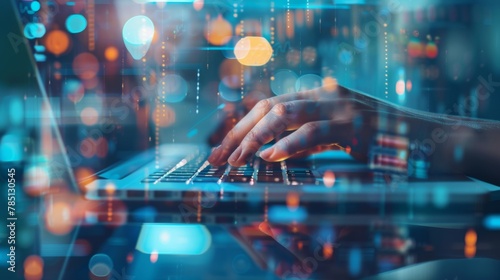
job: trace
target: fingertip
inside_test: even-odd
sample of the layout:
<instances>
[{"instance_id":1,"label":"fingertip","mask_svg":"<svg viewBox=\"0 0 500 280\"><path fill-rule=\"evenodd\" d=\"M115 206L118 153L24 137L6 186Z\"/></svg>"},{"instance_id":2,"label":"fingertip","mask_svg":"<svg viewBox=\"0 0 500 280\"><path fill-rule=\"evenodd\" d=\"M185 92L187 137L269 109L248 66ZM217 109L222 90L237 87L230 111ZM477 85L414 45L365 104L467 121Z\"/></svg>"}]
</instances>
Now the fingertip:
<instances>
[{"instance_id":1,"label":"fingertip","mask_svg":"<svg viewBox=\"0 0 500 280\"><path fill-rule=\"evenodd\" d=\"M270 158L271 158L273 153L274 153L274 147L269 147L271 148L268 148L262 151L257 155L268 162Z\"/></svg>"},{"instance_id":2,"label":"fingertip","mask_svg":"<svg viewBox=\"0 0 500 280\"><path fill-rule=\"evenodd\" d=\"M216 165L217 162L219 157L220 157L220 152L219 147L217 147L213 149L212 152L208 158L208 162L213 165Z\"/></svg>"},{"instance_id":3,"label":"fingertip","mask_svg":"<svg viewBox=\"0 0 500 280\"><path fill-rule=\"evenodd\" d=\"M230 156L228 159L228 163L233 166L236 166L237 164L237 162L240 156L242 151L241 147L238 147Z\"/></svg>"}]
</instances>

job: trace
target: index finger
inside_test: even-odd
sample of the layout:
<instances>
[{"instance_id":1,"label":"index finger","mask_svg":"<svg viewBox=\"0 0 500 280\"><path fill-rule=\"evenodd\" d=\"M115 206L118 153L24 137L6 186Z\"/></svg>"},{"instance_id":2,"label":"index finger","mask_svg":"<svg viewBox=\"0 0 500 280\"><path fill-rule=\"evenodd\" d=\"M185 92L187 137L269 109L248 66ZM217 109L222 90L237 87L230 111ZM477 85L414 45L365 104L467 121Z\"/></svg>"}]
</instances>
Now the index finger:
<instances>
[{"instance_id":1,"label":"index finger","mask_svg":"<svg viewBox=\"0 0 500 280\"><path fill-rule=\"evenodd\" d=\"M214 165L221 165L226 163L228 158L248 133L271 109L275 104L295 100L302 99L305 93L292 93L290 94L286 94L259 101L252 109L227 135L223 140L220 146L215 149L207 160Z\"/></svg>"}]
</instances>

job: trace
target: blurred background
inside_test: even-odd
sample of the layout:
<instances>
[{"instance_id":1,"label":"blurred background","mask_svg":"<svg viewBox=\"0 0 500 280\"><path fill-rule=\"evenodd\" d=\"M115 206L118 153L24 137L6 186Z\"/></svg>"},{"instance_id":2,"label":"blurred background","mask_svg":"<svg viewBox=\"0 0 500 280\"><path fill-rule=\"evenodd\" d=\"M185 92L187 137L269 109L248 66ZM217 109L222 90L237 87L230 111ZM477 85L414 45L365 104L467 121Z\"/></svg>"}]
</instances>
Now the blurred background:
<instances>
[{"instance_id":1,"label":"blurred background","mask_svg":"<svg viewBox=\"0 0 500 280\"><path fill-rule=\"evenodd\" d=\"M48 199L44 196L58 190L83 187L78 182L93 178L95 173L138 152L166 143L207 143L220 122L234 123L260 99L337 83L391 103L430 112L499 120L500 114L495 105L500 102L496 89L500 83L500 3L495 0L380 0L238 0L234 1L216 0L12 0L17 13L2 16L0 23L3 38L0 77L0 161L4 167L17 166L24 185L17 191L20 213L43 213L29 216L24 221L26 228L37 229L40 222L44 226L35 239L28 230L19 234L19 245L30 252L40 244L64 237L64 243L73 244L68 235L73 229L72 220L83 217L79 210L90 206L78 198L67 193ZM407 227L380 227L364 229L368 241L388 234L401 258L386 258L379 267L363 272L368 274L411 263L413 257L405 251L410 243ZM328 226L317 227L312 232L329 235L332 239L320 246L324 257L333 254L334 241L332 234L342 235L342 229ZM459 256L474 257L476 248L463 251L463 239L476 241L476 231L456 232ZM63 254L60 247L51 247L45 251L36 251L29 265L40 265L37 255ZM227 259L237 270L251 271L249 259ZM77 247L82 255L88 255L93 246L83 237ZM356 260L374 252L359 249L343 254ZM211 232L222 241L227 234L216 230ZM123 204L116 203L112 211L125 209ZM440 233L436 240L443 240L447 233ZM300 246L286 238L287 245ZM4 237L8 232L3 228L0 232ZM108 260L100 255L101 263Z\"/></svg>"}]
</instances>

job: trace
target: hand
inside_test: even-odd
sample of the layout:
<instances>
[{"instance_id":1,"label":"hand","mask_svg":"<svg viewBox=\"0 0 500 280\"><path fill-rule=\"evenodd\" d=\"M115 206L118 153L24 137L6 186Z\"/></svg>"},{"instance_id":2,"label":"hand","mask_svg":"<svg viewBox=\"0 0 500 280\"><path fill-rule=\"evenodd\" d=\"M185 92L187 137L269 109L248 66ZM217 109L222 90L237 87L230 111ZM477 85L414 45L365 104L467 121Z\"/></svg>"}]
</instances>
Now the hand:
<instances>
[{"instance_id":1,"label":"hand","mask_svg":"<svg viewBox=\"0 0 500 280\"><path fill-rule=\"evenodd\" d=\"M267 161L280 161L298 155L305 155L351 144L354 136L353 120L363 111L363 105L357 99L357 94L341 87L329 86L313 90L291 94L286 94L262 100L256 104L253 108L226 136L219 147L214 150L208 160L212 165L222 165L227 162L234 166L242 166L264 145L279 137L287 131L292 131L292 133L280 139L274 145L260 153L260 157Z\"/></svg>"}]
</instances>

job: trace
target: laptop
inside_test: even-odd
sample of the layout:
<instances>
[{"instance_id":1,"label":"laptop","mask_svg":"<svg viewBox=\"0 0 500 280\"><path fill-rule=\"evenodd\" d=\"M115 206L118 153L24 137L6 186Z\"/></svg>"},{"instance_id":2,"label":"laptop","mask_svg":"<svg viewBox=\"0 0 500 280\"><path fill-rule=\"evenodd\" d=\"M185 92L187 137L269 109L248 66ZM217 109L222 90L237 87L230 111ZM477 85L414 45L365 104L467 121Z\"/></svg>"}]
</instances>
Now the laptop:
<instances>
[{"instance_id":1,"label":"laptop","mask_svg":"<svg viewBox=\"0 0 500 280\"><path fill-rule=\"evenodd\" d=\"M161 203L172 201L181 202L194 195L205 197L218 204L240 202L248 205L266 203L296 203L296 201L328 205L340 200L347 202L367 202L392 201L403 204L415 200L415 196L433 201L437 206L443 201L472 201L491 190L495 190L494 186L470 178L457 176L453 177L400 180L393 179L405 177L406 168L400 169L378 163L381 150L378 139L385 137L400 137L381 132L372 142L371 160L367 163L356 162L346 151L330 151L311 156L305 159L291 160L274 163L266 162L256 156L245 166L236 168L228 165L216 167L209 164L207 160L212 147L207 144L178 143L172 144L160 143L147 151L136 151L135 155L102 170L84 180L83 189L73 188L76 193L83 191L86 199L96 201L120 200L129 203L149 204L154 201ZM32 58L29 72L37 73L35 62ZM62 162L67 165L70 161L67 154L62 153ZM41 76L35 75L39 85L44 85ZM61 149L70 144L63 138L64 144ZM65 130L60 123L58 130ZM21 24L18 18L16 25ZM395 152L386 150L389 154ZM74 178L70 173L69 178Z\"/></svg>"}]
</instances>

